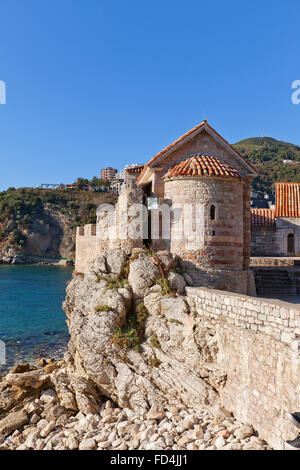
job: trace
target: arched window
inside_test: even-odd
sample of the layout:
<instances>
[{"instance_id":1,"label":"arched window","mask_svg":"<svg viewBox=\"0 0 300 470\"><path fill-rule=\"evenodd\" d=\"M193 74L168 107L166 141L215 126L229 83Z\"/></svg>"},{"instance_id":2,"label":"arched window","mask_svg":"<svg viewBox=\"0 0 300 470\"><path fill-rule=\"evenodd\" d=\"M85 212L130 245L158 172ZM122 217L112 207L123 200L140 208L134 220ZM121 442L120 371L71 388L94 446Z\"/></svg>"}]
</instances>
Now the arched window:
<instances>
[{"instance_id":1,"label":"arched window","mask_svg":"<svg viewBox=\"0 0 300 470\"><path fill-rule=\"evenodd\" d=\"M210 220L214 221L216 218L216 209L214 205L211 205L210 210Z\"/></svg>"},{"instance_id":2,"label":"arched window","mask_svg":"<svg viewBox=\"0 0 300 470\"><path fill-rule=\"evenodd\" d=\"M295 247L295 241L294 234L292 233L290 233L287 238L287 250L289 255L294 255Z\"/></svg>"}]
</instances>

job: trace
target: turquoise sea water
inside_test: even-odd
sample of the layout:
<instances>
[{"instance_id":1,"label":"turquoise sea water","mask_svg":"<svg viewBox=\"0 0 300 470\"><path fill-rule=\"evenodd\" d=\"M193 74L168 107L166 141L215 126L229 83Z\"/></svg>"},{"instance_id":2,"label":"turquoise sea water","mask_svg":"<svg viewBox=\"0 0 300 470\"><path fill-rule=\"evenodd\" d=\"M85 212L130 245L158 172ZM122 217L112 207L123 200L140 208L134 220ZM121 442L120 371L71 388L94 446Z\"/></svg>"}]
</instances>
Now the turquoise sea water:
<instances>
[{"instance_id":1,"label":"turquoise sea water","mask_svg":"<svg viewBox=\"0 0 300 470\"><path fill-rule=\"evenodd\" d=\"M6 363L0 366L0 374L19 362L27 362L34 363L41 357L50 357L54 356L61 357L66 348L69 336L65 320L66 318L61 306L65 295L66 285L72 274L72 268L52 266L14 266L0 265L0 340L5 343L6 355Z\"/></svg>"}]
</instances>

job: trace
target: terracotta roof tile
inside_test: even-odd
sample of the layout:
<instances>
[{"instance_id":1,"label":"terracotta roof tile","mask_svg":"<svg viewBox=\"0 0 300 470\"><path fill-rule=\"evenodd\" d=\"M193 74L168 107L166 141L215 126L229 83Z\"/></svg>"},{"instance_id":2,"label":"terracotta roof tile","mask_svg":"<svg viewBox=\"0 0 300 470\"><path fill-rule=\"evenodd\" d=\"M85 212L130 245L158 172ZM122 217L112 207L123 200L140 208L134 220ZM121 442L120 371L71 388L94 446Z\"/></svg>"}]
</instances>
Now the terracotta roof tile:
<instances>
[{"instance_id":1,"label":"terracotta roof tile","mask_svg":"<svg viewBox=\"0 0 300 470\"><path fill-rule=\"evenodd\" d=\"M275 210L271 209L262 209L254 208L252 209L251 210L251 225L253 228L258 227L275 227Z\"/></svg>"},{"instance_id":2,"label":"terracotta roof tile","mask_svg":"<svg viewBox=\"0 0 300 470\"><path fill-rule=\"evenodd\" d=\"M171 167L168 171L164 177L165 178L180 176L207 176L230 177L236 177L241 178L241 176L238 171L238 170L228 165L227 163L223 162L216 157L208 155L194 154L188 156L183 160Z\"/></svg>"},{"instance_id":3,"label":"terracotta roof tile","mask_svg":"<svg viewBox=\"0 0 300 470\"><path fill-rule=\"evenodd\" d=\"M227 142L213 127L209 125L207 121L204 121L187 132L175 141L166 147L148 161L145 165L143 170L139 176L137 180L137 184L140 182L148 167L153 165L159 158L171 150L187 138L194 133L197 133L200 129L205 127L209 129L224 142L224 144L230 147L240 158L249 167L256 173L258 174L257 169L248 161L242 156L240 152Z\"/></svg>"},{"instance_id":4,"label":"terracotta roof tile","mask_svg":"<svg viewBox=\"0 0 300 470\"><path fill-rule=\"evenodd\" d=\"M276 217L300 217L300 183L276 183L276 192L275 213Z\"/></svg>"}]
</instances>

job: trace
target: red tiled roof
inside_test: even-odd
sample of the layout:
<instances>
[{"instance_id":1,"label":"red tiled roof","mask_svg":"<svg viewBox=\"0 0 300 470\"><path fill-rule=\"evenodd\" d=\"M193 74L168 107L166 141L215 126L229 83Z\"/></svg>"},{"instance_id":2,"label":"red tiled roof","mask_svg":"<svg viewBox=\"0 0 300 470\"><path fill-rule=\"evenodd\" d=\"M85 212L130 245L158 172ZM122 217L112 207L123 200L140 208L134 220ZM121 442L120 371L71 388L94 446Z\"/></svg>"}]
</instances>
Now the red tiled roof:
<instances>
[{"instance_id":1,"label":"red tiled roof","mask_svg":"<svg viewBox=\"0 0 300 470\"><path fill-rule=\"evenodd\" d=\"M184 141L191 135L195 133L201 129L205 127L209 129L238 155L242 161L256 173L258 174L257 169L240 154L240 152L227 142L213 127L209 125L206 120L201 123L190 130L184 134L182 136L162 150L148 161L145 165L143 170L136 181L138 185L146 171L146 169L150 166L162 156L171 150L179 144Z\"/></svg>"},{"instance_id":2,"label":"red tiled roof","mask_svg":"<svg viewBox=\"0 0 300 470\"><path fill-rule=\"evenodd\" d=\"M223 162L216 157L207 155L194 154L189 156L169 169L164 178L168 178L176 176L207 176L230 177L235 177L242 178L237 169L230 167L227 163Z\"/></svg>"},{"instance_id":3,"label":"red tiled roof","mask_svg":"<svg viewBox=\"0 0 300 470\"><path fill-rule=\"evenodd\" d=\"M275 215L277 217L300 217L300 183L276 183Z\"/></svg>"},{"instance_id":4,"label":"red tiled roof","mask_svg":"<svg viewBox=\"0 0 300 470\"><path fill-rule=\"evenodd\" d=\"M251 226L254 227L274 227L275 225L275 211L272 209L262 209L254 208L252 209L251 210Z\"/></svg>"}]
</instances>

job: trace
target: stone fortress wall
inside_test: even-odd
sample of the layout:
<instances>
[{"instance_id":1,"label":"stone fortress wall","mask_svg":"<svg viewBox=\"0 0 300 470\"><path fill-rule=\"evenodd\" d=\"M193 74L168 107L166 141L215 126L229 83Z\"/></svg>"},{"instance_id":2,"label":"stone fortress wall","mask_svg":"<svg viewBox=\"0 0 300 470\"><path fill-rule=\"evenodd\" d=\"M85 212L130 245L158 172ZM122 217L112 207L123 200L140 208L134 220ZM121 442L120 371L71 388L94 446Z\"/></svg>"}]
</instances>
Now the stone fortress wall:
<instances>
[{"instance_id":1,"label":"stone fortress wall","mask_svg":"<svg viewBox=\"0 0 300 470\"><path fill-rule=\"evenodd\" d=\"M287 239L289 234L294 234L295 240L295 256L300 255L300 218L276 218L276 227L262 227L252 228L251 235L251 251L253 256L289 256Z\"/></svg>"},{"instance_id":2,"label":"stone fortress wall","mask_svg":"<svg viewBox=\"0 0 300 470\"><path fill-rule=\"evenodd\" d=\"M221 393L221 399L224 406L229 410L234 413L235 417L243 422L250 422L258 431L260 436L276 449L284 449L284 441L296 437L297 431L286 417L286 412L300 411L300 306L274 300L256 298L210 289L188 287L187 292L187 298L193 312L212 322L217 330L217 339L219 348L218 357L218 366L225 370L227 375L227 382Z\"/></svg>"},{"instance_id":3,"label":"stone fortress wall","mask_svg":"<svg viewBox=\"0 0 300 470\"><path fill-rule=\"evenodd\" d=\"M179 223L175 220L171 224L171 236L170 251L191 262L199 268L230 269L243 270L243 183L235 179L217 178L194 178L176 177L165 182L165 198L171 200L174 207L189 207L197 213L188 213L188 221L184 220L184 212ZM183 229L185 224L191 220L192 230L191 236L187 237ZM215 213L212 221L210 211L213 205Z\"/></svg>"},{"instance_id":4,"label":"stone fortress wall","mask_svg":"<svg viewBox=\"0 0 300 470\"><path fill-rule=\"evenodd\" d=\"M143 240L141 237L135 238L131 231L135 226L141 233L140 226L142 222L142 206L140 212L131 214L130 207L134 204L143 205L143 191L140 189L133 189L129 186L122 189L114 212L110 212L113 208L110 204L106 211L103 209L97 217L97 224L90 224L83 227L77 227L76 242L75 272L83 273L87 273L91 268L96 257L100 255L106 250L119 249L123 249L127 254L131 253L134 248L143 248Z\"/></svg>"}]
</instances>

